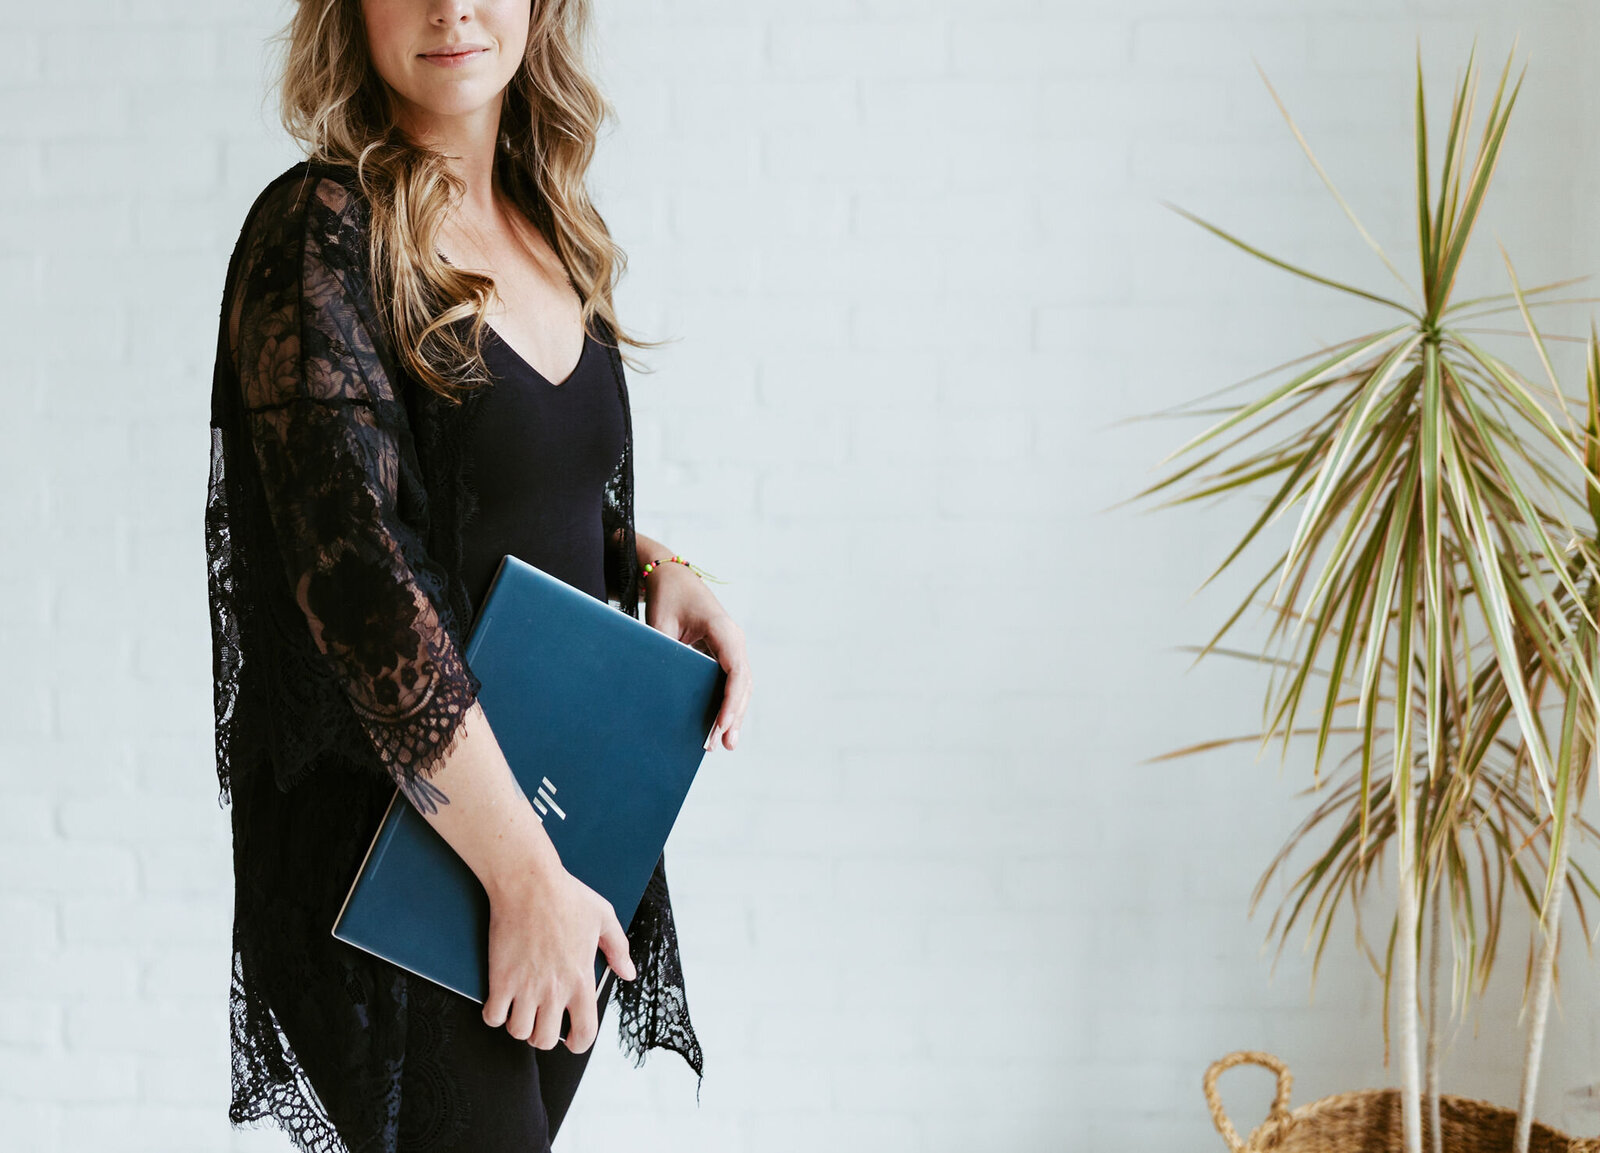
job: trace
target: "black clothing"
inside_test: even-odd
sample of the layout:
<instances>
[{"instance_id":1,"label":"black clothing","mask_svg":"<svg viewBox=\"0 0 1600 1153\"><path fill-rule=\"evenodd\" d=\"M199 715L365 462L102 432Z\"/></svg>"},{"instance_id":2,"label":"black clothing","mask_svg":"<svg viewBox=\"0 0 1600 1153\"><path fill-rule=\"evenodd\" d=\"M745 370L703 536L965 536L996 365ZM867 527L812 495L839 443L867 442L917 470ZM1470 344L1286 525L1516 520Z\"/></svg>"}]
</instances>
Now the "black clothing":
<instances>
[{"instance_id":1,"label":"black clothing","mask_svg":"<svg viewBox=\"0 0 1600 1153\"><path fill-rule=\"evenodd\" d=\"M502 556L509 553L606 601L602 514L605 484L625 442L624 418L605 348L590 333L575 367L564 382L555 385L527 363L489 327L481 351L495 382L472 417L468 468L478 505L464 544L463 572L475 614Z\"/></svg>"},{"instance_id":2,"label":"black clothing","mask_svg":"<svg viewBox=\"0 0 1600 1153\"><path fill-rule=\"evenodd\" d=\"M488 327L482 351L492 384L470 416L464 471L476 496L476 512L464 527L462 568L475 618L502 557L508 552L603 601L607 600L602 512L605 486L626 443L625 417L605 347L587 332L577 365L560 385L548 381ZM481 1022L481 1006L462 996L446 996L437 1022L445 1057L458 1073L457 1099L443 1103L427 1077L403 1086L405 1103L422 1102L400 1116L400 1153L440 1149L441 1117L465 1113L464 1131L454 1136L462 1151L540 1153L555 1138L594 1048L576 1054L561 1044L543 1051ZM613 981L607 980L598 1003L602 1021Z\"/></svg>"},{"instance_id":3,"label":"black clothing","mask_svg":"<svg viewBox=\"0 0 1600 1153\"><path fill-rule=\"evenodd\" d=\"M560 1128L595 1046L575 1054L561 1044L544 1051L512 1036L503 1028L485 1027L478 1003L433 986L441 1011L413 1017L413 1028L425 1021L427 1032L411 1042L428 1057L415 1075L409 1065L402 1083L402 1108L399 1123L399 1153L433 1151L454 1146L464 1153L547 1153ZM457 1071L454 1083L445 1085L432 1073L443 1064ZM605 982L597 1006L602 1024L612 982Z\"/></svg>"},{"instance_id":4,"label":"black clothing","mask_svg":"<svg viewBox=\"0 0 1600 1153\"><path fill-rule=\"evenodd\" d=\"M452 1057L451 998L482 1014L476 1004L331 937L331 924L397 783L419 808L432 805L427 776L447 752L480 686L461 653L475 603L462 572L477 499L465 470L472 418L492 386L455 405L417 383L401 365L374 301L388 299L367 263L367 206L352 168L302 161L271 182L250 209L228 267L211 398L211 454L205 518L220 802L232 804L235 894L230 1002L233 1087L229 1117L236 1126L271 1117L305 1153L400 1153L402 1130L443 1153L470 1131L469 1111L448 1106L471 1095ZM614 983L621 1043L641 1062L649 1048L672 1048L700 1074L702 1055L688 1016L663 861L659 860L627 935L639 979ZM631 418L620 356L604 324L590 363L610 363L624 433L600 503L603 584L597 590L637 617L639 581L632 522Z\"/></svg>"}]
</instances>

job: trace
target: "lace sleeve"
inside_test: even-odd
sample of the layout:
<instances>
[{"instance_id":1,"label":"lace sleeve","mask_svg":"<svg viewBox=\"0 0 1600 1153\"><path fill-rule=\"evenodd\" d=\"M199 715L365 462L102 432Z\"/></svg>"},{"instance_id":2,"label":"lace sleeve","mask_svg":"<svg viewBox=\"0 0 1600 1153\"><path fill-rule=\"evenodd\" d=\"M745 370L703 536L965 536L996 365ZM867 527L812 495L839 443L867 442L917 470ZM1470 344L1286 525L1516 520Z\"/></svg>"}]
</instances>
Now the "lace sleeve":
<instances>
[{"instance_id":1,"label":"lace sleeve","mask_svg":"<svg viewBox=\"0 0 1600 1153\"><path fill-rule=\"evenodd\" d=\"M306 190L289 189L292 201L265 203L249 230L230 316L230 342L239 382L245 431L251 444L288 589L305 615L312 638L343 689L385 769L419 810L433 812L443 794L427 780L455 743L478 686L416 571L425 554L419 537L397 514L403 423L388 374L378 354L361 274L361 249L351 190L325 177Z\"/></svg>"},{"instance_id":2,"label":"lace sleeve","mask_svg":"<svg viewBox=\"0 0 1600 1153\"><path fill-rule=\"evenodd\" d=\"M620 462L606 487L602 507L602 523L604 535L604 566L608 597L624 604L628 598L629 571L625 561L625 549L630 545L628 525L621 511L619 493L621 486L619 479L623 466ZM634 589L635 600L638 594Z\"/></svg>"},{"instance_id":3,"label":"lace sleeve","mask_svg":"<svg viewBox=\"0 0 1600 1153\"><path fill-rule=\"evenodd\" d=\"M602 505L602 522L604 541L604 565L608 596L616 600L624 612L637 616L640 593L633 509L633 476L631 407L625 376L621 366L619 349L614 345L611 327L602 321L601 330L604 335L623 414L625 434L623 448L604 487Z\"/></svg>"}]
</instances>

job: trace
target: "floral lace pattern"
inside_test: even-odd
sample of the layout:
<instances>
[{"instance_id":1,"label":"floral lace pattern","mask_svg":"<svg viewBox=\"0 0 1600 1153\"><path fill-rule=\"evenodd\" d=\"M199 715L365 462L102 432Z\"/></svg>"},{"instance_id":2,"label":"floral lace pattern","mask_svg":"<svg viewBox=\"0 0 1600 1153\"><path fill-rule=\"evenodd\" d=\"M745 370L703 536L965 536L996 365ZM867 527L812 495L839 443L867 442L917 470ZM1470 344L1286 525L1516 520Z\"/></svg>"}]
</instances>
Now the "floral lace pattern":
<instances>
[{"instance_id":1,"label":"floral lace pattern","mask_svg":"<svg viewBox=\"0 0 1600 1153\"><path fill-rule=\"evenodd\" d=\"M270 183L251 208L228 268L212 389L210 471L205 510L219 803L232 805L236 899L230 1010L234 1077L230 1117L236 1125L271 1118L305 1153L395 1153L402 1087L438 1103L440 1149L453 1139L451 1070L427 1063L441 1026L425 981L332 939L328 930L393 789L425 812L438 803L429 775L450 750L481 687L462 654L470 607L460 574L461 532L476 502L461 465L473 403L446 403L398 370L378 319L367 261L365 200L347 168L303 161ZM639 1063L651 1047L673 1049L701 1075L703 1056L689 1018L664 867L660 859L627 934L640 979L616 984L620 1043ZM628 433L604 500L607 588L626 612L638 617L639 578L633 526L632 429L620 352L608 345Z\"/></svg>"},{"instance_id":2,"label":"floral lace pattern","mask_svg":"<svg viewBox=\"0 0 1600 1153\"><path fill-rule=\"evenodd\" d=\"M304 216L264 209L244 255L229 320L231 359L238 366L243 415L289 587L385 768L422 812L435 811L437 793L425 778L448 751L477 693L463 659L415 574L422 547L398 513L401 453L396 401L367 324L350 305L360 275L349 191L335 181L316 183Z\"/></svg>"}]
</instances>

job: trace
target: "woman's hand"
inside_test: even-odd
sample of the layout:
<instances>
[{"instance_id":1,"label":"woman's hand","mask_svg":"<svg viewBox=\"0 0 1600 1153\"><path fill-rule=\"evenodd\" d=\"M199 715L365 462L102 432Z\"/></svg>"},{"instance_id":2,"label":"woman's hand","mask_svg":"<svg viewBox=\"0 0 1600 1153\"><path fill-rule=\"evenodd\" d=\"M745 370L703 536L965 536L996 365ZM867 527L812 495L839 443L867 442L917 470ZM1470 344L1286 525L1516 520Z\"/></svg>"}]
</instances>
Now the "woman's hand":
<instances>
[{"instance_id":1,"label":"woman's hand","mask_svg":"<svg viewBox=\"0 0 1600 1153\"><path fill-rule=\"evenodd\" d=\"M646 623L687 645L702 641L727 674L724 700L704 747L710 750L721 736L728 751L737 746L739 728L751 694L752 680L745 650L745 636L701 578L683 564L670 562L657 566L645 577ZM671 555L665 550L655 555Z\"/></svg>"},{"instance_id":2,"label":"woman's hand","mask_svg":"<svg viewBox=\"0 0 1600 1153\"><path fill-rule=\"evenodd\" d=\"M504 1024L512 1036L543 1049L553 1049L560 1038L563 1011L570 1013L571 1025L565 1044L573 1052L585 1052L593 1042L598 1030L597 991L592 970L597 940L611 968L625 980L636 978L625 932L610 903L559 865L527 869L515 878L488 888L490 900L489 959L489 994L483 1009L484 1022L494 1028Z\"/></svg>"}]
</instances>

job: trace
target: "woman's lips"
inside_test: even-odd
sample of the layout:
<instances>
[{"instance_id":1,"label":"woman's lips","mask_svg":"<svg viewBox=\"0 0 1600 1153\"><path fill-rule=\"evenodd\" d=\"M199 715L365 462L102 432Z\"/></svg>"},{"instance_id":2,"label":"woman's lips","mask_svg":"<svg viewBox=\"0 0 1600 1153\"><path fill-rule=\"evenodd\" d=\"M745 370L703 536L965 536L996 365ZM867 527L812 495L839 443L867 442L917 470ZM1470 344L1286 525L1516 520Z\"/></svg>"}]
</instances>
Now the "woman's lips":
<instances>
[{"instance_id":1,"label":"woman's lips","mask_svg":"<svg viewBox=\"0 0 1600 1153\"><path fill-rule=\"evenodd\" d=\"M437 66L448 68L458 67L476 60L487 53L487 49L480 48L446 54L444 53L424 54L422 59Z\"/></svg>"}]
</instances>

